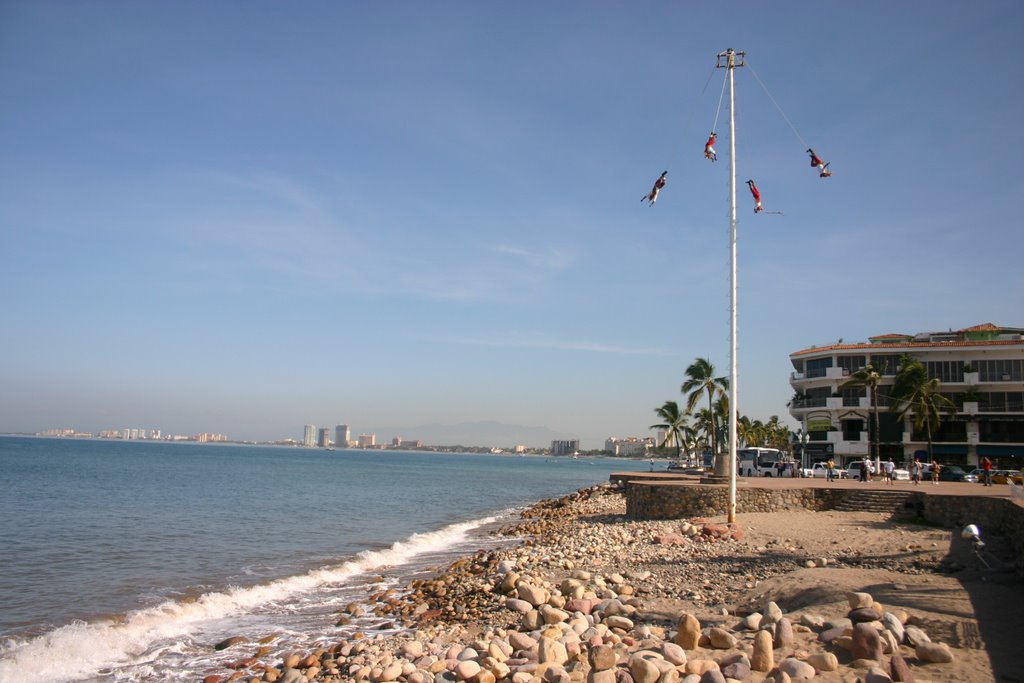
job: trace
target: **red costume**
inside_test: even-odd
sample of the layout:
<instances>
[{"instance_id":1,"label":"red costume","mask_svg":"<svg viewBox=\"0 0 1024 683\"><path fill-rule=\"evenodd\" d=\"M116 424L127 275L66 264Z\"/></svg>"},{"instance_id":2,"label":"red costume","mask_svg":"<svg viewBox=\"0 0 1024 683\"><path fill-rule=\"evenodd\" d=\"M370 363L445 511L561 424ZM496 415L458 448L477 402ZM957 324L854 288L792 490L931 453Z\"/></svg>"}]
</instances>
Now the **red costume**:
<instances>
[{"instance_id":1,"label":"red costume","mask_svg":"<svg viewBox=\"0 0 1024 683\"><path fill-rule=\"evenodd\" d=\"M704 153L704 157L716 162L717 159L717 155L714 147L717 137L713 131L705 145Z\"/></svg>"},{"instance_id":2,"label":"red costume","mask_svg":"<svg viewBox=\"0 0 1024 683\"><path fill-rule=\"evenodd\" d=\"M747 183L755 201L754 213L762 212L763 210L760 193L756 185L753 180L748 180Z\"/></svg>"},{"instance_id":3,"label":"red costume","mask_svg":"<svg viewBox=\"0 0 1024 683\"><path fill-rule=\"evenodd\" d=\"M833 175L827 168L829 164L820 159L812 149L807 150L810 156L810 164L811 166L819 169L819 176L824 178Z\"/></svg>"}]
</instances>

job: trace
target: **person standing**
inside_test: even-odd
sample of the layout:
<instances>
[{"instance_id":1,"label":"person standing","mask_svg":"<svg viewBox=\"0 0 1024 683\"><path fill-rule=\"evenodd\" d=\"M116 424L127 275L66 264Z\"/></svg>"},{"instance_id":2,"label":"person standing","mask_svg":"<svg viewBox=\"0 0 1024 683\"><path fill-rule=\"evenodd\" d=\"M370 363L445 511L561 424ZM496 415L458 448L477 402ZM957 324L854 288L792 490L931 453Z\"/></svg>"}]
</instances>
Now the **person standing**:
<instances>
[{"instance_id":1,"label":"person standing","mask_svg":"<svg viewBox=\"0 0 1024 683\"><path fill-rule=\"evenodd\" d=\"M895 465L891 457L887 462L883 463L884 473L884 480L888 482L889 485L893 485L894 481L894 477Z\"/></svg>"},{"instance_id":2,"label":"person standing","mask_svg":"<svg viewBox=\"0 0 1024 683\"><path fill-rule=\"evenodd\" d=\"M826 477L827 481L832 482L835 478L835 466L834 461L830 459L827 461L826 468Z\"/></svg>"},{"instance_id":3,"label":"person standing","mask_svg":"<svg viewBox=\"0 0 1024 683\"><path fill-rule=\"evenodd\" d=\"M933 459L931 463L931 473L932 483L936 486L939 482L939 474L942 467Z\"/></svg>"},{"instance_id":4,"label":"person standing","mask_svg":"<svg viewBox=\"0 0 1024 683\"><path fill-rule=\"evenodd\" d=\"M869 481L868 462L866 459L861 461L860 466L860 478L863 484Z\"/></svg>"},{"instance_id":5,"label":"person standing","mask_svg":"<svg viewBox=\"0 0 1024 683\"><path fill-rule=\"evenodd\" d=\"M911 464L910 469L911 478L915 486L919 485L921 473L921 464L919 459L915 458Z\"/></svg>"},{"instance_id":6,"label":"person standing","mask_svg":"<svg viewBox=\"0 0 1024 683\"><path fill-rule=\"evenodd\" d=\"M984 456L981 461L981 467L983 471L983 484L986 486L992 486L992 461L986 456Z\"/></svg>"}]
</instances>

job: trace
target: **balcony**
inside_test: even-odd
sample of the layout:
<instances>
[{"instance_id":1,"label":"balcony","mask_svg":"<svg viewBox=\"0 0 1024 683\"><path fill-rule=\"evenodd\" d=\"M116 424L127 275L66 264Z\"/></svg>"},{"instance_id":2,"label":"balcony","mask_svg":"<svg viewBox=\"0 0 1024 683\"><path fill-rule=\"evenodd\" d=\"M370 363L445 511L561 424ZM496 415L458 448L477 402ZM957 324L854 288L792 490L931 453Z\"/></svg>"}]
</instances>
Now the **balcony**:
<instances>
[{"instance_id":1,"label":"balcony","mask_svg":"<svg viewBox=\"0 0 1024 683\"><path fill-rule=\"evenodd\" d=\"M977 404L977 413L1015 413L1024 412L1024 402L1000 402L996 403L991 403ZM967 412L966 409L968 402L964 402L965 407L964 412Z\"/></svg>"},{"instance_id":2,"label":"balcony","mask_svg":"<svg viewBox=\"0 0 1024 683\"><path fill-rule=\"evenodd\" d=\"M822 408L826 406L827 398L813 398L809 399L796 399L791 402L791 408L796 410L800 409L817 408Z\"/></svg>"},{"instance_id":3,"label":"balcony","mask_svg":"<svg viewBox=\"0 0 1024 683\"><path fill-rule=\"evenodd\" d=\"M850 371L848 369L839 367L829 367L825 369L825 375L826 379L835 380L840 380L850 375Z\"/></svg>"}]
</instances>

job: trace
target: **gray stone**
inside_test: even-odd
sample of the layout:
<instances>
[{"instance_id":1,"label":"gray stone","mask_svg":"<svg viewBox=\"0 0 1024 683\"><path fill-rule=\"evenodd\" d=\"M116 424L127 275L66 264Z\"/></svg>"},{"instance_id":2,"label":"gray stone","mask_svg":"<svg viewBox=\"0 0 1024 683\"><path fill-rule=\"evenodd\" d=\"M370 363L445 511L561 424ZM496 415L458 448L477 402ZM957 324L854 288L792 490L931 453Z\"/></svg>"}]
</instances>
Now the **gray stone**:
<instances>
[{"instance_id":1,"label":"gray stone","mask_svg":"<svg viewBox=\"0 0 1024 683\"><path fill-rule=\"evenodd\" d=\"M809 679L814 677L816 673L815 669L810 664L791 657L781 661L778 666L779 671L784 672L792 678L805 678Z\"/></svg>"},{"instance_id":2,"label":"gray stone","mask_svg":"<svg viewBox=\"0 0 1024 683\"><path fill-rule=\"evenodd\" d=\"M839 627L830 628L825 630L820 633L818 639L824 643L831 643L844 635L848 627L839 626Z\"/></svg>"},{"instance_id":3,"label":"gray stone","mask_svg":"<svg viewBox=\"0 0 1024 683\"><path fill-rule=\"evenodd\" d=\"M751 673L751 667L743 662L733 662L722 667L721 672L726 678L743 681L750 677Z\"/></svg>"},{"instance_id":4,"label":"gray stone","mask_svg":"<svg viewBox=\"0 0 1024 683\"><path fill-rule=\"evenodd\" d=\"M286 668L282 673L279 683L306 683L306 677L298 669L292 668Z\"/></svg>"},{"instance_id":5,"label":"gray stone","mask_svg":"<svg viewBox=\"0 0 1024 683\"><path fill-rule=\"evenodd\" d=\"M822 616L818 615L805 613L800 616L799 623L813 629L823 629L825 622Z\"/></svg>"},{"instance_id":6,"label":"gray stone","mask_svg":"<svg viewBox=\"0 0 1024 683\"><path fill-rule=\"evenodd\" d=\"M780 607L773 601L769 601L766 605L763 611L763 621L769 623L775 623L784 616Z\"/></svg>"},{"instance_id":7,"label":"gray stone","mask_svg":"<svg viewBox=\"0 0 1024 683\"><path fill-rule=\"evenodd\" d=\"M887 613L882 616L882 622L886 629L894 635L898 643L903 643L905 635L905 630L903 625L900 621L897 616L891 613Z\"/></svg>"},{"instance_id":8,"label":"gray stone","mask_svg":"<svg viewBox=\"0 0 1024 683\"><path fill-rule=\"evenodd\" d=\"M931 642L930 638L924 631L917 627L913 626L905 626L905 637L904 639L907 644L913 647L923 643Z\"/></svg>"},{"instance_id":9,"label":"gray stone","mask_svg":"<svg viewBox=\"0 0 1024 683\"><path fill-rule=\"evenodd\" d=\"M794 641L792 625L788 618L782 617L776 623L775 632L773 642L775 649L790 647Z\"/></svg>"},{"instance_id":10,"label":"gray stone","mask_svg":"<svg viewBox=\"0 0 1024 683\"><path fill-rule=\"evenodd\" d=\"M726 678L720 670L714 669L705 672L700 678L700 683L727 683Z\"/></svg>"}]
</instances>

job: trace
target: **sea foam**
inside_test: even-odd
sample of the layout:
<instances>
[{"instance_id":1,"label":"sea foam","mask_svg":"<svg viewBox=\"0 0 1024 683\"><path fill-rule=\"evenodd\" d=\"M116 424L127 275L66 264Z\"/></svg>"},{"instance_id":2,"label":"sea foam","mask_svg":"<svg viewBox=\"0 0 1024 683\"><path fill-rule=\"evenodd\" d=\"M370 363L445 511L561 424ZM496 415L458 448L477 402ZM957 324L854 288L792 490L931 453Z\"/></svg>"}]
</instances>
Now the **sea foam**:
<instances>
[{"instance_id":1,"label":"sea foam","mask_svg":"<svg viewBox=\"0 0 1024 683\"><path fill-rule=\"evenodd\" d=\"M155 606L130 612L123 619L72 623L26 641L9 641L0 646L0 683L59 683L90 678L103 671L134 665L152 666L156 663L146 653L155 643L186 637L205 623L245 613L258 607L333 584L343 584L353 578L382 567L401 565L422 554L442 551L464 540L471 530L496 521L495 516L450 525L432 532L418 533L383 550L363 551L349 561L254 586L230 588L222 592L207 593L192 601L168 601Z\"/></svg>"}]
</instances>

